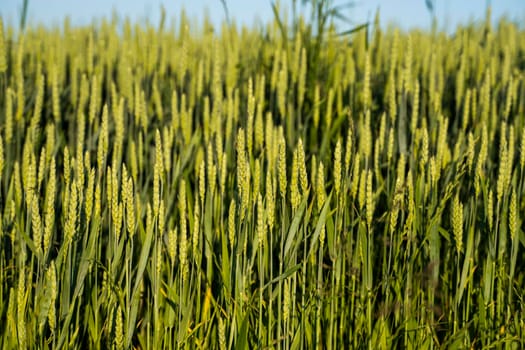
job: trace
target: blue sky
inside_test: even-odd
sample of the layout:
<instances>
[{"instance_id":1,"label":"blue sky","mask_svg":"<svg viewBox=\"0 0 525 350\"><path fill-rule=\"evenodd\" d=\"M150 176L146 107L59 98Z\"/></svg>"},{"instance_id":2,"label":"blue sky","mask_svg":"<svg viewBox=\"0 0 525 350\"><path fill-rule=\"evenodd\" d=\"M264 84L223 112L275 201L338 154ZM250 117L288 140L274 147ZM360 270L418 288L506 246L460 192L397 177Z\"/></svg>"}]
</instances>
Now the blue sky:
<instances>
[{"instance_id":1,"label":"blue sky","mask_svg":"<svg viewBox=\"0 0 525 350\"><path fill-rule=\"evenodd\" d=\"M220 0L56 0L29 0L28 20L30 24L42 23L48 25L61 24L64 17L69 15L73 24L90 24L93 18L110 17L114 8L121 17L129 16L133 20L143 21L148 20L153 23L157 23L160 17L160 7L162 3L167 10L168 19L175 18L183 7L192 19L201 20L206 10L213 22L218 25L226 17ZM491 2L493 19L504 15L513 20L525 23L525 0L433 0L439 27L448 31L453 31L457 24L484 18L487 4ZM406 29L417 27L428 28L431 22L431 17L425 5L425 0L354 0L355 6L345 13L353 20L355 25L373 20L376 9L380 9L382 27L392 22ZM266 21L272 19L271 0L226 0L231 17L235 18L237 23L251 25L255 20ZM0 0L0 14L7 23L17 23L23 0ZM343 4L349 1L334 0L334 4ZM292 0L281 0L281 4L290 4ZM348 24L344 29L350 28L352 24Z\"/></svg>"}]
</instances>

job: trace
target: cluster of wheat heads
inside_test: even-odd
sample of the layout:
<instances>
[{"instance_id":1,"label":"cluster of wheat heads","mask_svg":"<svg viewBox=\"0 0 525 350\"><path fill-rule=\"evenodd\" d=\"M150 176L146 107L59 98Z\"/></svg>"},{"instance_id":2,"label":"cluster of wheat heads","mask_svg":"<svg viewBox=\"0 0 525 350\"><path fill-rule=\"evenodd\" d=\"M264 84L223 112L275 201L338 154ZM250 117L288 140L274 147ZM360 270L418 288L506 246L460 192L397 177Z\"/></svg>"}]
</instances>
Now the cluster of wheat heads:
<instances>
[{"instance_id":1,"label":"cluster of wheat heads","mask_svg":"<svg viewBox=\"0 0 525 350\"><path fill-rule=\"evenodd\" d=\"M504 19L494 29L490 22L460 26L452 36L438 31L373 30L341 38L332 27L320 45L301 21L290 39L280 35L282 21L257 28L240 28L234 22L215 31L209 21L197 26L183 15L170 27L133 24L127 20L102 20L88 27L74 27L67 21L59 28L29 27L22 33L0 22L0 347L5 348L278 348L354 348L525 347L525 246L522 218L525 210L525 32ZM308 61L317 56L315 71Z\"/></svg>"}]
</instances>

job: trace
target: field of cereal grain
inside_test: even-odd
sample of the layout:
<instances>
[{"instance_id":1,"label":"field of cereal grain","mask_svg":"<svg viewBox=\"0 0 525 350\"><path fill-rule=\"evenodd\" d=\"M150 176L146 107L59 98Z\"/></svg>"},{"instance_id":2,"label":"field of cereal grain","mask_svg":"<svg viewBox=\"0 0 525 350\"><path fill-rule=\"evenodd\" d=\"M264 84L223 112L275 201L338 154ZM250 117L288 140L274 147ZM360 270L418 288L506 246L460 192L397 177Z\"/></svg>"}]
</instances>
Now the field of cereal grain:
<instances>
[{"instance_id":1,"label":"field of cereal grain","mask_svg":"<svg viewBox=\"0 0 525 350\"><path fill-rule=\"evenodd\" d=\"M95 25L75 28L66 21L60 28L28 27L22 32L0 21L0 343L2 349L90 348L97 349L212 349L475 348L521 349L525 347L525 240L523 221L525 210L525 31L507 20L459 26L453 35L436 31L381 31L378 26L340 37L328 26L322 41L305 21L290 24L275 20L256 30L227 23L213 32L208 21L196 26L182 14L171 28L102 19Z\"/></svg>"}]
</instances>

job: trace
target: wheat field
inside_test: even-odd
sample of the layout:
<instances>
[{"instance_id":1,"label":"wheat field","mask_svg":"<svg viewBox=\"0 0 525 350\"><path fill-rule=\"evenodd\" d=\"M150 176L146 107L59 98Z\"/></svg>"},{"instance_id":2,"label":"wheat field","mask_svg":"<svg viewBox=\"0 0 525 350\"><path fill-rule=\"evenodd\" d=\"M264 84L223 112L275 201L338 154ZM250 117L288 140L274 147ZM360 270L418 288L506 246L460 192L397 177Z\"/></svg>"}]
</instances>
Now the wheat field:
<instances>
[{"instance_id":1,"label":"wheat field","mask_svg":"<svg viewBox=\"0 0 525 350\"><path fill-rule=\"evenodd\" d=\"M173 23L156 26L117 18L96 20L88 27L73 26L67 19L58 27L29 26L22 32L0 20L0 344L3 349L91 348L96 349L213 349L474 348L525 349L525 236L521 217L525 216L525 30L503 18L493 27L489 12L485 22L465 24L449 35L436 29L405 31L377 26L340 36L331 25L321 35L304 19L278 19L252 29L227 22L215 29L208 19L196 24L182 12Z\"/></svg>"}]
</instances>

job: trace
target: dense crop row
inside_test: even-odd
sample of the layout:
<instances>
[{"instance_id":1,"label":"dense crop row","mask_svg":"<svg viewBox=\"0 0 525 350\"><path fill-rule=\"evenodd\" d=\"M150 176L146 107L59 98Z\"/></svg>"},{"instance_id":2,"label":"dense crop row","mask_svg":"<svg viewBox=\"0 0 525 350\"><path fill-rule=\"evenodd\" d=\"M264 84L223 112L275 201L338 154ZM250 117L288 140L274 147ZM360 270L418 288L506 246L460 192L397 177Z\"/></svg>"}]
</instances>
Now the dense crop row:
<instances>
[{"instance_id":1,"label":"dense crop row","mask_svg":"<svg viewBox=\"0 0 525 350\"><path fill-rule=\"evenodd\" d=\"M61 29L29 28L22 34L0 23L0 345L4 348L257 348L426 348L446 346L480 348L505 344L510 348L525 348L525 237L521 218L525 217L525 32L503 19L495 29L489 22L461 27L451 36L439 32L361 31L349 37L335 35L331 28L321 41L305 22L276 22L255 30L224 25L219 32L208 23L197 27L181 15L175 27L136 25L115 19L79 29L65 22Z\"/></svg>"}]
</instances>

